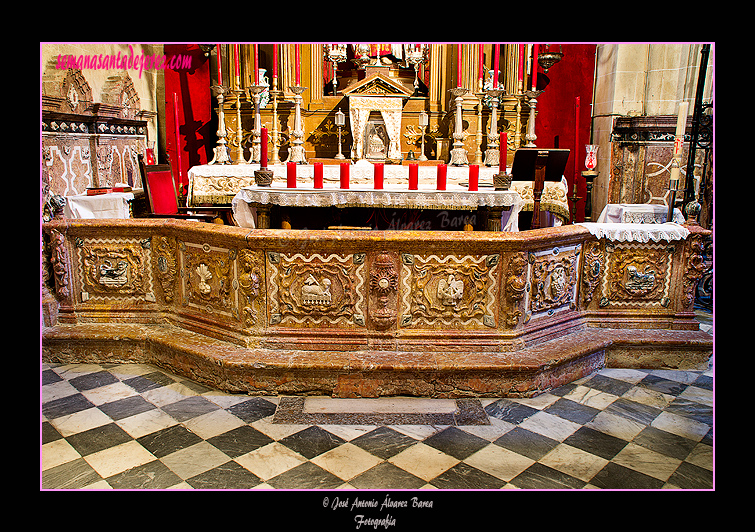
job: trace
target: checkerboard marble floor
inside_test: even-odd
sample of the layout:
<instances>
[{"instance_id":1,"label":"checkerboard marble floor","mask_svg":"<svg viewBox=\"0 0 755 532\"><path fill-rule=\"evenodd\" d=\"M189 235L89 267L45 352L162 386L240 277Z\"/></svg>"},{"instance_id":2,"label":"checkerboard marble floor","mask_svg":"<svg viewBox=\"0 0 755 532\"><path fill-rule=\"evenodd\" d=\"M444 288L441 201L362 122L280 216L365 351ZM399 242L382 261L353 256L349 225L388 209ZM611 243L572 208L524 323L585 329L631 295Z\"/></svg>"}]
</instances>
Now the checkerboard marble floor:
<instances>
[{"instance_id":1,"label":"checkerboard marble floor","mask_svg":"<svg viewBox=\"0 0 755 532\"><path fill-rule=\"evenodd\" d=\"M713 370L677 371L606 369L534 398L441 400L421 398L335 399L327 397L258 397L220 392L152 366L137 364L42 364L41 372L40 484L42 489L265 489L269 490L352 489L693 489L713 489Z\"/></svg>"}]
</instances>

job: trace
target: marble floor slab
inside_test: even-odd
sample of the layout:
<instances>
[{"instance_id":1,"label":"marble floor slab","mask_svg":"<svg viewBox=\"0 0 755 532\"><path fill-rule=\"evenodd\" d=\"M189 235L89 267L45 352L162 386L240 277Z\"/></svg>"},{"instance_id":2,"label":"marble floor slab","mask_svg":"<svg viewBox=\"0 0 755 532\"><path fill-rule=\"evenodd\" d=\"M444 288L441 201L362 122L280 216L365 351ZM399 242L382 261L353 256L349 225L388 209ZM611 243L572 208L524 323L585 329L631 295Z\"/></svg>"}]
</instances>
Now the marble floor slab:
<instances>
[{"instance_id":1,"label":"marble floor slab","mask_svg":"<svg viewBox=\"0 0 755 532\"><path fill-rule=\"evenodd\" d=\"M713 414L714 410L713 370L705 371L670 371L607 368L533 398L428 399L424 398L336 399L328 397L254 397L217 391L147 364L41 364L40 486L42 490L431 490L563 490L586 489L625 490L713 490L714 484Z\"/></svg>"}]
</instances>

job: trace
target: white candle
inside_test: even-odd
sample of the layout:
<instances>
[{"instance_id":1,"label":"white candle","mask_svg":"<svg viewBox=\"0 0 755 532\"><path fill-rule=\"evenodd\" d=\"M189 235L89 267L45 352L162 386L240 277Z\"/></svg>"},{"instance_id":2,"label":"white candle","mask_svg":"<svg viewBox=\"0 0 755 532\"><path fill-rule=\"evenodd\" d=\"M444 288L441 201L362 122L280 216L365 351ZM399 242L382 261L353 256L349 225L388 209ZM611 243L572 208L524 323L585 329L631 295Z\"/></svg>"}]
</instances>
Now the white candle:
<instances>
[{"instance_id":1,"label":"white candle","mask_svg":"<svg viewBox=\"0 0 755 532\"><path fill-rule=\"evenodd\" d=\"M682 152L687 119L687 115L689 103L687 102L680 102L679 111L676 129L674 145L673 156L676 157L680 157Z\"/></svg>"}]
</instances>

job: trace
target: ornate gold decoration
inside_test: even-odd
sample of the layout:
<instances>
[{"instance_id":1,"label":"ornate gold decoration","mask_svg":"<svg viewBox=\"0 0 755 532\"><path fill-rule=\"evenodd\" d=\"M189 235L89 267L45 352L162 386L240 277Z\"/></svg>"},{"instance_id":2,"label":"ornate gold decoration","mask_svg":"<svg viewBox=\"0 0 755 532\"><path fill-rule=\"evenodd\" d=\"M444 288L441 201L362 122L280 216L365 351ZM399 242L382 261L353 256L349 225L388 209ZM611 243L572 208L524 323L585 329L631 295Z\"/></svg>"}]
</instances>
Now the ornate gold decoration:
<instances>
[{"instance_id":1,"label":"ornate gold decoration","mask_svg":"<svg viewBox=\"0 0 755 532\"><path fill-rule=\"evenodd\" d=\"M346 255L331 254L326 256L318 254L287 253L268 253L269 278L270 324L330 324L334 325L352 323L364 326L363 296L360 289L364 282L363 274L364 262L362 254Z\"/></svg>"},{"instance_id":2,"label":"ornate gold decoration","mask_svg":"<svg viewBox=\"0 0 755 532\"><path fill-rule=\"evenodd\" d=\"M154 268L161 286L164 298L167 303L172 303L175 296L174 292L176 285L177 274L176 249L176 241L174 237L156 236L152 238L153 254L153 260Z\"/></svg>"},{"instance_id":3,"label":"ornate gold decoration","mask_svg":"<svg viewBox=\"0 0 755 532\"><path fill-rule=\"evenodd\" d=\"M578 257L581 250L579 245L562 249L557 248L537 253L530 253L529 257L530 267L530 276L528 292L527 321L531 318L533 314L544 313L551 315L560 308L574 308L577 278Z\"/></svg>"},{"instance_id":4,"label":"ornate gold decoration","mask_svg":"<svg viewBox=\"0 0 755 532\"><path fill-rule=\"evenodd\" d=\"M237 316L237 311L231 293L233 287L235 251L213 247L207 244L202 245L189 243L184 243L182 259L182 273L184 293L184 305L198 308L210 312L219 312Z\"/></svg>"},{"instance_id":5,"label":"ornate gold decoration","mask_svg":"<svg viewBox=\"0 0 755 532\"><path fill-rule=\"evenodd\" d=\"M397 307L398 275L395 264L395 254L383 250L374 260L370 273L370 317L377 328L384 329L390 326L395 322L397 315Z\"/></svg>"},{"instance_id":6,"label":"ornate gold decoration","mask_svg":"<svg viewBox=\"0 0 755 532\"><path fill-rule=\"evenodd\" d=\"M338 128L330 118L328 118L316 129L311 132L308 140L314 145L324 146L335 145L338 134ZM350 137L350 132L344 128L342 131L342 137Z\"/></svg>"},{"instance_id":7,"label":"ornate gold decoration","mask_svg":"<svg viewBox=\"0 0 755 532\"><path fill-rule=\"evenodd\" d=\"M603 276L601 306L615 305L632 306L667 306L669 301L668 295L670 282L673 248L663 243L642 245L634 243L610 243L606 245L607 266Z\"/></svg>"},{"instance_id":8,"label":"ornate gold decoration","mask_svg":"<svg viewBox=\"0 0 755 532\"><path fill-rule=\"evenodd\" d=\"M64 301L68 301L71 295L70 282L69 257L65 241L65 236L53 228L50 233L51 235L51 254L52 270L54 275L56 292L58 298Z\"/></svg>"},{"instance_id":9,"label":"ornate gold decoration","mask_svg":"<svg viewBox=\"0 0 755 532\"><path fill-rule=\"evenodd\" d=\"M239 276L238 283L241 294L242 319L245 327L249 328L256 324L258 320L257 316L260 310L258 307L258 301L261 286L264 280L264 272L263 259L260 253L245 249L240 251L239 256Z\"/></svg>"},{"instance_id":10,"label":"ornate gold decoration","mask_svg":"<svg viewBox=\"0 0 755 532\"><path fill-rule=\"evenodd\" d=\"M404 265L403 283L407 284L404 296L401 325L418 324L439 324L460 326L479 325L495 327L497 278L498 255L467 256L459 257L451 255L441 257L434 255L425 256L404 254L402 258Z\"/></svg>"},{"instance_id":11,"label":"ornate gold decoration","mask_svg":"<svg viewBox=\"0 0 755 532\"><path fill-rule=\"evenodd\" d=\"M706 268L704 257L704 250L706 237L699 235L690 235L689 240L689 250L686 262L683 284L683 305L688 308L694 303L696 286L705 272Z\"/></svg>"},{"instance_id":12,"label":"ornate gold decoration","mask_svg":"<svg viewBox=\"0 0 755 532\"><path fill-rule=\"evenodd\" d=\"M583 300L586 305L592 302L593 294L600 281L602 266L604 258L604 254L598 241L593 241L585 244L583 272Z\"/></svg>"},{"instance_id":13,"label":"ornate gold decoration","mask_svg":"<svg viewBox=\"0 0 755 532\"><path fill-rule=\"evenodd\" d=\"M151 285L151 269L147 268L150 240L140 241L136 239L93 239L91 240L81 240L77 243L82 289L82 300L86 301L98 298L102 299L135 297L154 301Z\"/></svg>"},{"instance_id":14,"label":"ornate gold decoration","mask_svg":"<svg viewBox=\"0 0 755 532\"><path fill-rule=\"evenodd\" d=\"M506 325L513 328L517 325L522 314L520 307L521 302L524 297L527 283L527 271L528 263L526 254L523 252L517 252L511 258L509 262L505 284L506 312Z\"/></svg>"}]
</instances>

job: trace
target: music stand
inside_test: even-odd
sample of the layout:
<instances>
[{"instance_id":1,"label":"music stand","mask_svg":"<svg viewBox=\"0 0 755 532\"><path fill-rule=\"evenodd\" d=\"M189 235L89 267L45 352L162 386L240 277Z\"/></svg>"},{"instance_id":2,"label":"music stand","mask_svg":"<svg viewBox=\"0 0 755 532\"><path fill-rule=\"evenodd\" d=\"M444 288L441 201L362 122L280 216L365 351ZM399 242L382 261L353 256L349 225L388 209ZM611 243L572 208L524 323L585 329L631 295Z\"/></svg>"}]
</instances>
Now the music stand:
<instances>
[{"instance_id":1,"label":"music stand","mask_svg":"<svg viewBox=\"0 0 755 532\"><path fill-rule=\"evenodd\" d=\"M554 149L526 148L522 147L516 151L512 167L512 181L533 181L533 211L531 228L536 229L540 227L540 203L545 181L551 181L556 182L561 181L570 151L569 149Z\"/></svg>"}]
</instances>

